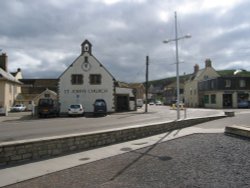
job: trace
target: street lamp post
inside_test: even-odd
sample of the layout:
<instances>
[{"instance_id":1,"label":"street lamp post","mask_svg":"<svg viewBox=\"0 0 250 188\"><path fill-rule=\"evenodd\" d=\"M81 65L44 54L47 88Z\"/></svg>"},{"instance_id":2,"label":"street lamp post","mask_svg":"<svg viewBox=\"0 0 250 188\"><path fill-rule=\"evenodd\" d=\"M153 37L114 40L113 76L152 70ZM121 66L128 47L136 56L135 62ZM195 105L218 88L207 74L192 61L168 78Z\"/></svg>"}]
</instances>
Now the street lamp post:
<instances>
[{"instance_id":1,"label":"street lamp post","mask_svg":"<svg viewBox=\"0 0 250 188\"><path fill-rule=\"evenodd\" d=\"M179 62L178 45L178 41L185 38L191 38L191 35L187 35L180 37L178 37L177 19L177 14L175 11L175 37L174 39L164 40L163 43L168 43L174 41L175 41L176 47L176 84L177 90L176 88L177 92L177 120L180 119L180 110L179 106L180 102L179 99L180 101L180 90L179 73Z\"/></svg>"}]
</instances>

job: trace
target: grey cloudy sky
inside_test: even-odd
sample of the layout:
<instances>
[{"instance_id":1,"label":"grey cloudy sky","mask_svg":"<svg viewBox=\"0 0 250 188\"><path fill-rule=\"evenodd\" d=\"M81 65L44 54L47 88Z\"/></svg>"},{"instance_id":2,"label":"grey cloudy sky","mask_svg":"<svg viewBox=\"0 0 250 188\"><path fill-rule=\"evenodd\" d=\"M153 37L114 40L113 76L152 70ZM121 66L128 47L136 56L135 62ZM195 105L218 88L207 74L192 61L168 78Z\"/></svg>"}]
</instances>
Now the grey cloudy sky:
<instances>
[{"instance_id":1,"label":"grey cloudy sky","mask_svg":"<svg viewBox=\"0 0 250 188\"><path fill-rule=\"evenodd\" d=\"M192 38L179 41L180 70L180 74L193 72L193 66L198 63L202 69L206 58L210 58L216 70L240 68L250 70L250 10L250 0L124 0L45 0L41 1L27 0L1 0L0 23L0 49L8 54L10 71L15 71L18 67L22 69L24 78L57 78L80 54L80 45L86 38L93 44L93 54L113 75L117 80L129 82L143 82L145 78L145 64L146 54L150 59L150 80L175 76L175 43L163 44L163 40L175 37L174 24L174 12L177 11L178 21L178 36L191 34Z\"/></svg>"}]
</instances>

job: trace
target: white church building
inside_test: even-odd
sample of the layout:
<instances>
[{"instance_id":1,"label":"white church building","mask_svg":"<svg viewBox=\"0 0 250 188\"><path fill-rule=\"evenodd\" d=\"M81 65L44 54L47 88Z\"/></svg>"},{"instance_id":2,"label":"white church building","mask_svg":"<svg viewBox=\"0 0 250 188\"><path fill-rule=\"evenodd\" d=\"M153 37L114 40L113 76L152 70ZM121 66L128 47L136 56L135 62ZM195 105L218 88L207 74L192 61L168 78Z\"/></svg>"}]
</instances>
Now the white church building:
<instances>
[{"instance_id":1,"label":"white church building","mask_svg":"<svg viewBox=\"0 0 250 188\"><path fill-rule=\"evenodd\" d=\"M102 99L106 101L107 107L107 112L125 111L136 110L135 103L135 94L131 88L122 88L118 86L118 83L115 79L105 67L93 56L92 51L92 44L86 39L81 45L81 53L79 57L65 70L59 78L59 97L60 109L61 113L65 113L68 111L68 107L72 104L81 104L85 107L85 112L90 112L90 113L94 111L94 107L93 105L96 99Z\"/></svg>"}]
</instances>

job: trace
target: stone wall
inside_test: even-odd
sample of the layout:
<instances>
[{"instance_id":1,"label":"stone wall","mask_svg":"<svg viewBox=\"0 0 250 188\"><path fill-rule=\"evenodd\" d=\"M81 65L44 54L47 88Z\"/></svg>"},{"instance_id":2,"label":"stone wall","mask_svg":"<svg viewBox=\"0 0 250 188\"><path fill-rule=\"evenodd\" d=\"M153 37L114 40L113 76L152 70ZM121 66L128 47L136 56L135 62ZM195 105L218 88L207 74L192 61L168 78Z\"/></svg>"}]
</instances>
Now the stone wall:
<instances>
[{"instance_id":1,"label":"stone wall","mask_svg":"<svg viewBox=\"0 0 250 188\"><path fill-rule=\"evenodd\" d=\"M69 135L52 137L47 138L33 139L21 141L8 142L0 144L0 166L4 166L14 164L45 159L47 158L54 157L71 153L85 150L118 143L150 136L162 133L169 131L183 128L191 126L197 124L225 117L227 116L221 116L207 117L166 122L165 123L140 126L128 127L126 128L109 130L109 131L80 134Z\"/></svg>"}]
</instances>

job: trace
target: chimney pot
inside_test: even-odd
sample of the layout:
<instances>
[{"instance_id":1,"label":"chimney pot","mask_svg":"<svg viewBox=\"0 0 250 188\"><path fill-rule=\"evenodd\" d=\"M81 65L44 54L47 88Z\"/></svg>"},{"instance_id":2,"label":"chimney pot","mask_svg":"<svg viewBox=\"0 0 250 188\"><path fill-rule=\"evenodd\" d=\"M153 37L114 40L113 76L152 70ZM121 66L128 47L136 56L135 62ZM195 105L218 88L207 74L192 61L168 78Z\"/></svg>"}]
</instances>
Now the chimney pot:
<instances>
[{"instance_id":1,"label":"chimney pot","mask_svg":"<svg viewBox=\"0 0 250 188\"><path fill-rule=\"evenodd\" d=\"M212 67L212 63L210 59L206 59L205 62L205 67L207 68L208 67Z\"/></svg>"},{"instance_id":2,"label":"chimney pot","mask_svg":"<svg viewBox=\"0 0 250 188\"><path fill-rule=\"evenodd\" d=\"M2 53L0 56L0 69L1 67L4 71L8 72L8 66L7 64L8 62L7 63L8 57L6 54L7 53Z\"/></svg>"},{"instance_id":3,"label":"chimney pot","mask_svg":"<svg viewBox=\"0 0 250 188\"><path fill-rule=\"evenodd\" d=\"M199 70L199 65L197 64L195 64L194 69L194 74L196 74Z\"/></svg>"}]
</instances>

